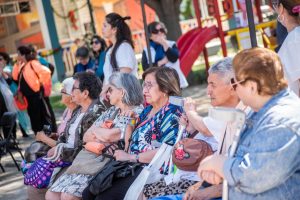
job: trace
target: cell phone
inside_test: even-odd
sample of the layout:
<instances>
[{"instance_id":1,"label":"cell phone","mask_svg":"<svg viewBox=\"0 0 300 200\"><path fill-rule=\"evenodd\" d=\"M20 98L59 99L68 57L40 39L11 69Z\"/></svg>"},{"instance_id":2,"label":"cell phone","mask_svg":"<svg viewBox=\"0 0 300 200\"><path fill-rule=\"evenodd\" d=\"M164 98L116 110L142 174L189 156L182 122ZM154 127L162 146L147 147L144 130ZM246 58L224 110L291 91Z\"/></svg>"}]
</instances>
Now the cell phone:
<instances>
[{"instance_id":1,"label":"cell phone","mask_svg":"<svg viewBox=\"0 0 300 200\"><path fill-rule=\"evenodd\" d=\"M174 104L172 105L176 105L182 107L183 107L184 103L184 98L179 96L170 96L169 99L169 103Z\"/></svg>"}]
</instances>

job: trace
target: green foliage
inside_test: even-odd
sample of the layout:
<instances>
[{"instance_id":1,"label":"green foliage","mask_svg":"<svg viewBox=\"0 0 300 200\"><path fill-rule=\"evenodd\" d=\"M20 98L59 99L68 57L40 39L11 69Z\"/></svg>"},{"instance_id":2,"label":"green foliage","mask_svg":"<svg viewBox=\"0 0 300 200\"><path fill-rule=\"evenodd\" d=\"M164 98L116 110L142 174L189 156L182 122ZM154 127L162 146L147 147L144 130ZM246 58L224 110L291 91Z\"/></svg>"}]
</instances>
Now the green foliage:
<instances>
[{"instance_id":1,"label":"green foliage","mask_svg":"<svg viewBox=\"0 0 300 200\"><path fill-rule=\"evenodd\" d=\"M55 96L51 96L50 98L50 102L55 113L57 110L64 110L66 108L64 104L61 103L61 95L57 95Z\"/></svg>"},{"instance_id":2,"label":"green foliage","mask_svg":"<svg viewBox=\"0 0 300 200\"><path fill-rule=\"evenodd\" d=\"M183 0L180 6L180 19L183 20L191 19L195 17L195 13L194 12L192 0Z\"/></svg>"}]
</instances>

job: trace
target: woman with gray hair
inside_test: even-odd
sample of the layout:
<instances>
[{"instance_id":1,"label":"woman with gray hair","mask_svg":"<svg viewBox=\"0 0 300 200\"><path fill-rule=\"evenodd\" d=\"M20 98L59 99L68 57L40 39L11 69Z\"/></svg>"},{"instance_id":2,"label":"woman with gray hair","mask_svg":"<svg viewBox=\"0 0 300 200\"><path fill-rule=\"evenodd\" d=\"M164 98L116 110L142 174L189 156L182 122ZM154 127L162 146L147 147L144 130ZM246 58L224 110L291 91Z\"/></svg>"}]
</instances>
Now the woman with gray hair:
<instances>
[{"instance_id":1,"label":"woman with gray hair","mask_svg":"<svg viewBox=\"0 0 300 200\"><path fill-rule=\"evenodd\" d=\"M125 150L128 145L128 142L134 127L133 124L128 124L128 119L139 115L143 109L142 102L143 104L143 97L142 88L137 78L130 74L120 72L116 72L111 75L109 79L109 88L107 94L110 103L112 107L102 114L88 130L84 135L83 140L86 144L84 149L79 153L70 167L60 178L57 182L56 188L59 188L60 193L57 195L58 199L81 199L83 190L87 187L90 181L105 165L110 159L100 155L100 152L95 152L94 150L102 146L103 148L124 138L125 143ZM91 146L96 148L88 148Z\"/></svg>"}]
</instances>

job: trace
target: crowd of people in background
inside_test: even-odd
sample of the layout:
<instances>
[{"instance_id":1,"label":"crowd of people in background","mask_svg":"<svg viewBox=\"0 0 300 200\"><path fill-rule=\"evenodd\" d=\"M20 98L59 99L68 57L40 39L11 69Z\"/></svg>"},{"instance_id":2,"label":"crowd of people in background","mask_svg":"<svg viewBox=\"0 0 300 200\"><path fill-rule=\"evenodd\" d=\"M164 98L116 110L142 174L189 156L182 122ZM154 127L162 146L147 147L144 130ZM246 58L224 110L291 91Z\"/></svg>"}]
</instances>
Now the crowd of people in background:
<instances>
[{"instance_id":1,"label":"crowd of people in background","mask_svg":"<svg viewBox=\"0 0 300 200\"><path fill-rule=\"evenodd\" d=\"M179 98L188 83L180 68L179 51L175 41L169 41L166 37L167 30L162 22L153 22L149 24L151 61L146 49L143 51L141 64L143 69L142 80L138 80L138 64L134 51L134 45L129 27L126 22L130 17L123 17L116 13L106 15L102 28L102 37L96 35L91 38L90 45L80 46L76 52L77 63L74 67L74 75L62 81L61 98L66 107L60 124L57 128L54 113L49 100L52 87L51 77L54 69L36 54L36 49L32 46L19 46L17 60L13 65L7 53L0 53L0 117L6 112L17 112L18 119L14 126L13 137L16 137L17 123L24 137L28 137L30 128L34 133L37 141L47 146L49 150L35 159L25 159L22 164L24 176L24 183L28 188L29 199L65 200L90 199L128 199L126 192L145 176L145 171L164 145L173 146L179 141L185 138L201 141L211 149L213 155L207 155L191 170L182 169L171 161L167 160L155 170L158 177L150 177L155 181L143 183L138 199L154 199L158 200L177 199L222 199L224 179L228 185L229 199L265 199L292 200L300 198L300 114L300 72L298 52L300 44L300 0L275 0L274 5L280 22L287 28L288 34L277 54L270 50L259 47L240 51L232 58L224 58L212 65L208 72L207 85L207 94L213 107L221 107L237 109L245 113L246 121L241 131L239 141L235 141L237 128L235 123L218 121L210 116L202 117L198 115L195 102L190 98ZM233 157L227 156L234 141L238 143ZM183 160L191 156L182 145ZM50 136L45 131L45 124L50 126ZM171 100L174 98L183 103L179 105ZM180 139L179 132L183 133Z\"/></svg>"}]
</instances>

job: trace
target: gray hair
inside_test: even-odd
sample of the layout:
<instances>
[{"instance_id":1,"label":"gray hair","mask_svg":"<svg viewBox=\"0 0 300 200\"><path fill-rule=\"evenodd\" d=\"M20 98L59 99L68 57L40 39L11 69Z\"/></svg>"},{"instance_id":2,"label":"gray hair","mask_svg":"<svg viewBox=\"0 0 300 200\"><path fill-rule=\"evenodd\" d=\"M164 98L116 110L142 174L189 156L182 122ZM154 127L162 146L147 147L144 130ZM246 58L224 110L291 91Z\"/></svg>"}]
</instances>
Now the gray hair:
<instances>
[{"instance_id":1,"label":"gray hair","mask_svg":"<svg viewBox=\"0 0 300 200\"><path fill-rule=\"evenodd\" d=\"M138 79L134 76L130 74L126 73L119 72L115 72L110 76L109 80L109 84L110 84L116 87L116 88L123 89L124 93L125 93L122 100L123 103L130 106L137 106L142 104L143 102L143 94L141 85Z\"/></svg>"},{"instance_id":2,"label":"gray hair","mask_svg":"<svg viewBox=\"0 0 300 200\"><path fill-rule=\"evenodd\" d=\"M230 81L234 76L234 74L232 64L233 59L229 57L225 57L225 58L211 66L208 71L209 74L218 74L222 80L226 83L230 83Z\"/></svg>"}]
</instances>

